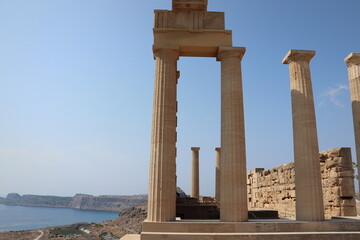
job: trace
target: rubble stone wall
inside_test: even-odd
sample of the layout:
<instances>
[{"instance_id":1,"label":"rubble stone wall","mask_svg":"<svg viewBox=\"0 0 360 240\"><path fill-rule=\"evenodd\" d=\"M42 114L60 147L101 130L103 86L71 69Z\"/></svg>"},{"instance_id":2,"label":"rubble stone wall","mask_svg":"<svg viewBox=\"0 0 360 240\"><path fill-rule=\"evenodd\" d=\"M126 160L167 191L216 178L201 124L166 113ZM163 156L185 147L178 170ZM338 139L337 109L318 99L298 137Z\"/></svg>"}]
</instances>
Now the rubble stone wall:
<instances>
[{"instance_id":1,"label":"rubble stone wall","mask_svg":"<svg viewBox=\"0 0 360 240\"><path fill-rule=\"evenodd\" d=\"M325 217L328 219L332 216L356 216L356 208L354 182L354 172L352 164L351 152L351 148L335 148L319 153L319 159L320 163L323 189ZM294 161L286 164L267 170L260 168L249 171L248 178L248 187L249 209L262 209L277 210L280 217L295 217L295 203L296 199L295 192L295 176Z\"/></svg>"}]
</instances>

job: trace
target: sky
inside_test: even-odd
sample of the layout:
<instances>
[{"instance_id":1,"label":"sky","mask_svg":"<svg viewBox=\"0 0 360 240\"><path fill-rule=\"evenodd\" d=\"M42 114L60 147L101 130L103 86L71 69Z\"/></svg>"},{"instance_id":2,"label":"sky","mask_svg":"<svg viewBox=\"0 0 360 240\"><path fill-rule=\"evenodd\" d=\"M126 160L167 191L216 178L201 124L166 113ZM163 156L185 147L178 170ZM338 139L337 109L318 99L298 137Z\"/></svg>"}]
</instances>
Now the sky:
<instances>
[{"instance_id":1,"label":"sky","mask_svg":"<svg viewBox=\"0 0 360 240\"><path fill-rule=\"evenodd\" d=\"M0 0L0 196L5 196L9 193L72 196L77 193L123 195L147 193L155 60L152 53L153 35L153 9L171 9L171 0ZM360 32L358 28L358 12L360 5L359 0L325 1L303 0L209 0L209 11L225 11L226 29L233 30L233 45L247 48L242 63L246 136L247 169L260 168L270 168L293 161L293 143L289 71L288 66L281 63L282 59L290 49L316 50L316 55L311 61L311 68L320 152L335 147L352 147L353 162L356 158L347 68L343 60L350 52L360 52ZM220 146L220 63L214 58L195 58L181 57L178 63L178 69L181 73L178 88L178 143L177 172L178 186L188 193L190 189L191 163L191 147L200 147L200 195L214 196L215 184L215 148Z\"/></svg>"}]
</instances>

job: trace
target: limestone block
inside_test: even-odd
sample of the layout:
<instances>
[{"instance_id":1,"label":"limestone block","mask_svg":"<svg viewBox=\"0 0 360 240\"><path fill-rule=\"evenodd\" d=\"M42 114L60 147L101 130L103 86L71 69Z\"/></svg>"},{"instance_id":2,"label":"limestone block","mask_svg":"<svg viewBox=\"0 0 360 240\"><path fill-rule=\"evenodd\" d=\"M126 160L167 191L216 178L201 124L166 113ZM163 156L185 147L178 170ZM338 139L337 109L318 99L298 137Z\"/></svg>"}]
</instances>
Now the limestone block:
<instances>
[{"instance_id":1,"label":"limestone block","mask_svg":"<svg viewBox=\"0 0 360 240\"><path fill-rule=\"evenodd\" d=\"M357 216L356 208L354 207L345 207L341 208L341 213L342 215L340 216Z\"/></svg>"},{"instance_id":2,"label":"limestone block","mask_svg":"<svg viewBox=\"0 0 360 240\"><path fill-rule=\"evenodd\" d=\"M326 180L327 184L325 185L330 186L338 186L339 184L339 179L334 177L333 177L326 179L327 181Z\"/></svg>"},{"instance_id":3,"label":"limestone block","mask_svg":"<svg viewBox=\"0 0 360 240\"><path fill-rule=\"evenodd\" d=\"M340 202L341 206L346 207L352 207L356 206L356 202L355 199L351 198L353 199L341 199Z\"/></svg>"},{"instance_id":4,"label":"limestone block","mask_svg":"<svg viewBox=\"0 0 360 240\"><path fill-rule=\"evenodd\" d=\"M343 171L338 173L338 177L342 177L340 178L347 177L353 177L354 175L354 170L345 170L347 171Z\"/></svg>"},{"instance_id":5,"label":"limestone block","mask_svg":"<svg viewBox=\"0 0 360 240\"><path fill-rule=\"evenodd\" d=\"M352 187L340 187L339 196L342 197L353 197L355 195L354 188Z\"/></svg>"},{"instance_id":6,"label":"limestone block","mask_svg":"<svg viewBox=\"0 0 360 240\"><path fill-rule=\"evenodd\" d=\"M331 171L329 173L329 178L337 178L339 175L339 173L334 170L336 169L331 169Z\"/></svg>"},{"instance_id":7,"label":"limestone block","mask_svg":"<svg viewBox=\"0 0 360 240\"><path fill-rule=\"evenodd\" d=\"M342 177L338 179L338 185L343 186L353 187L354 185L354 181L353 177Z\"/></svg>"}]
</instances>

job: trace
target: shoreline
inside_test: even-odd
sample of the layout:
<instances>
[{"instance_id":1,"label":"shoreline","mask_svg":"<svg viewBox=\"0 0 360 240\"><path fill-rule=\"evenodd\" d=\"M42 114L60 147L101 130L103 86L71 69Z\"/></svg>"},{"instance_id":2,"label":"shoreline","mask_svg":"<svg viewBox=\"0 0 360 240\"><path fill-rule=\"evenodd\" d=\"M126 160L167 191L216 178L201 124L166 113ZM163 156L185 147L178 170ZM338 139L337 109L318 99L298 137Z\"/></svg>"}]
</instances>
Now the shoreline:
<instances>
[{"instance_id":1,"label":"shoreline","mask_svg":"<svg viewBox=\"0 0 360 240\"><path fill-rule=\"evenodd\" d=\"M106 212L121 213L121 211L117 210L108 210L92 209L74 208L68 207L52 206L34 205L19 205L12 204L0 203L0 207L2 205L6 206L15 207L19 206L20 207L32 207L47 208L64 209L70 209L84 211L93 211Z\"/></svg>"}]
</instances>

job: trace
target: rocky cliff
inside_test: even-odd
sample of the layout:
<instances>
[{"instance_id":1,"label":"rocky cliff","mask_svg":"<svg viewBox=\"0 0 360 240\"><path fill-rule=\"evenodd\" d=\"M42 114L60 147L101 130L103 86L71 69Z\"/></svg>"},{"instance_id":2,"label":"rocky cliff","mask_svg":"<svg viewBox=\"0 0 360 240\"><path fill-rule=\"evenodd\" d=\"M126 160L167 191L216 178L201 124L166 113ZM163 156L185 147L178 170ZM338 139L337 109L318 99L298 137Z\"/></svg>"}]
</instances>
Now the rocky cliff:
<instances>
[{"instance_id":1,"label":"rocky cliff","mask_svg":"<svg viewBox=\"0 0 360 240\"><path fill-rule=\"evenodd\" d=\"M147 202L147 195L120 196L106 195L100 196L96 196L81 194L76 194L73 198L69 207L71 208L82 209L100 210L119 211L124 208L137 205L143 203Z\"/></svg>"},{"instance_id":2,"label":"rocky cliff","mask_svg":"<svg viewBox=\"0 0 360 240\"><path fill-rule=\"evenodd\" d=\"M11 205L31 206L52 207L72 208L79 209L96 210L117 211L121 211L123 208L130 207L143 203L147 201L147 195L121 196L103 195L105 196L96 196L81 194L77 194L73 197L44 196L34 195L20 195L16 193L11 193L1 202L0 198L0 203Z\"/></svg>"}]
</instances>

